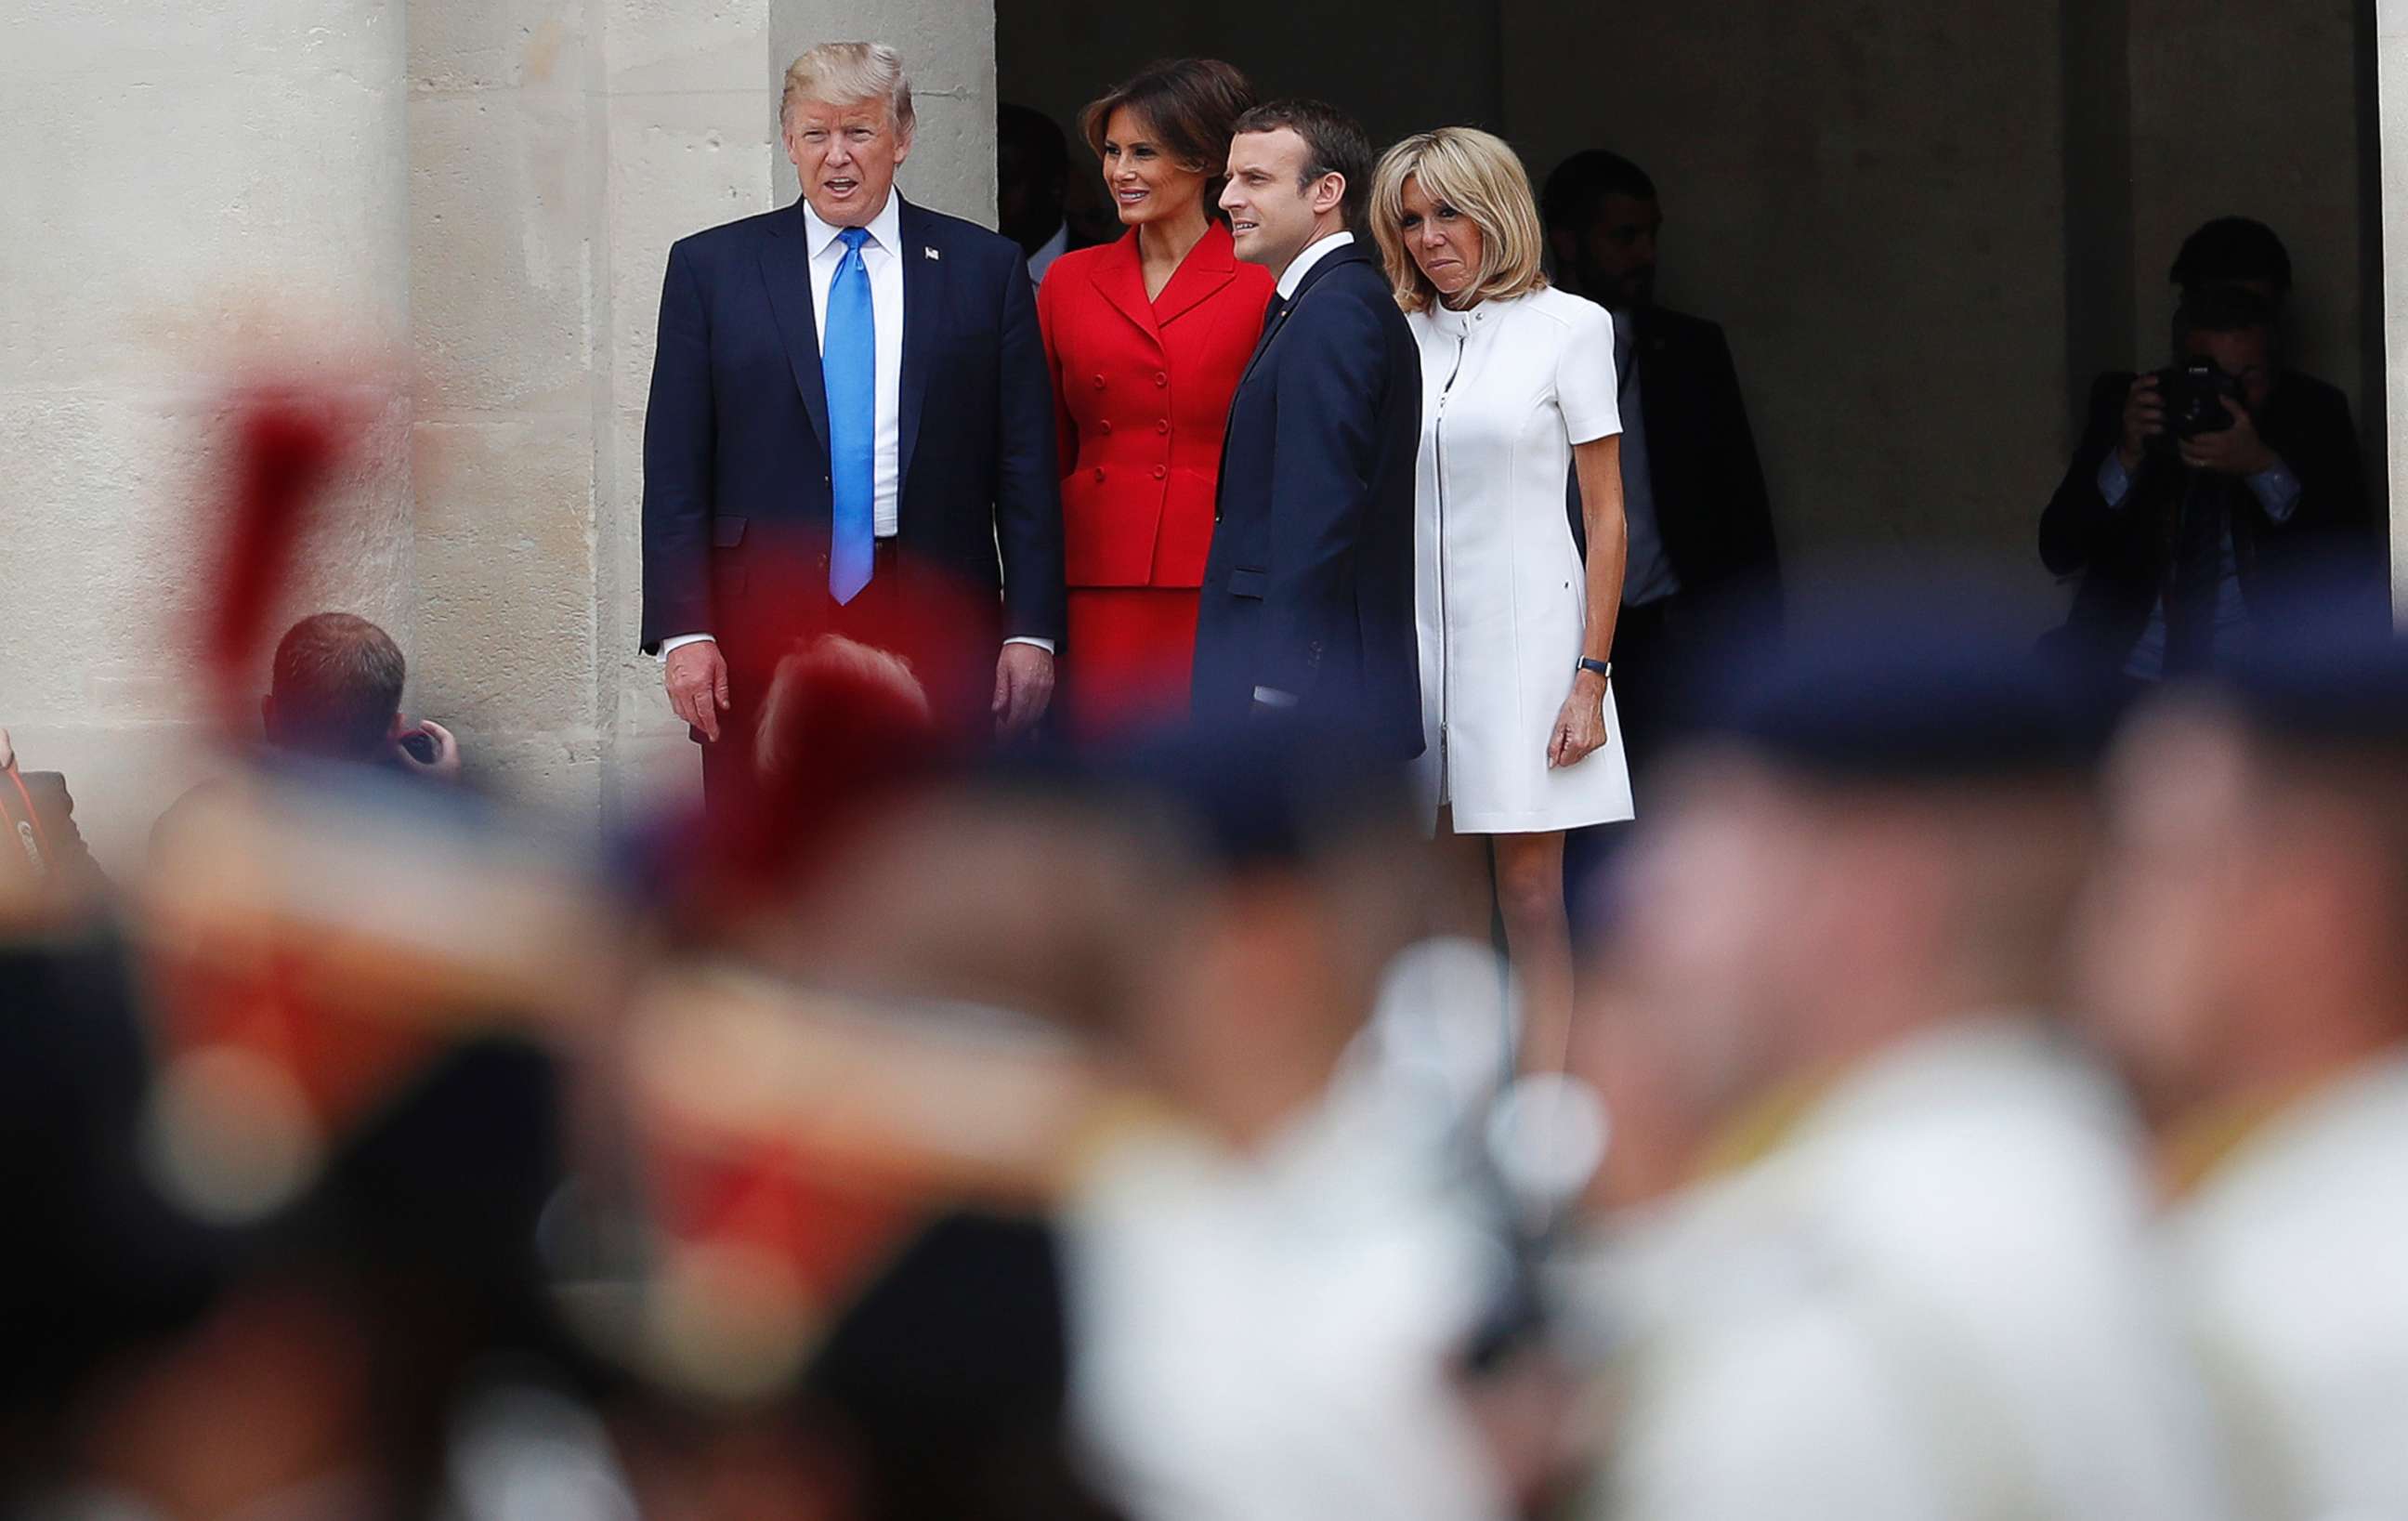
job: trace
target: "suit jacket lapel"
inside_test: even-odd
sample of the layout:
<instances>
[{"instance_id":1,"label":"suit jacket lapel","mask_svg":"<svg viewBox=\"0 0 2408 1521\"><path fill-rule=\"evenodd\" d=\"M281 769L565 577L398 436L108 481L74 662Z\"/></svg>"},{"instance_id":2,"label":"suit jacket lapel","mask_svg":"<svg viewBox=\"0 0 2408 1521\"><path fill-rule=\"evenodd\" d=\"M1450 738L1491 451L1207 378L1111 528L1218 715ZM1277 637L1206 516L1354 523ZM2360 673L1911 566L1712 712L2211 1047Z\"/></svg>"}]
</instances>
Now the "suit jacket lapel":
<instances>
[{"instance_id":1,"label":"suit jacket lapel","mask_svg":"<svg viewBox=\"0 0 2408 1521\"><path fill-rule=\"evenodd\" d=\"M1316 284L1341 264L1367 262L1358 245L1342 245L1323 257L1299 280L1296 290L1277 317L1268 324L1240 382L1242 386L1269 350L1288 320Z\"/></svg>"},{"instance_id":2,"label":"suit jacket lapel","mask_svg":"<svg viewBox=\"0 0 2408 1521\"><path fill-rule=\"evenodd\" d=\"M907 200L900 200L898 228L901 245L894 254L903 262L904 307L898 419L898 489L908 485L929 375L930 359L944 319L943 265L926 215Z\"/></svg>"},{"instance_id":3,"label":"suit jacket lapel","mask_svg":"<svg viewBox=\"0 0 2408 1521\"><path fill-rule=\"evenodd\" d=\"M772 236L762 248L761 265L772 311L788 356L796 387L824 450L827 447L828 429L825 391L814 310L813 281L806 226L799 198L784 219L771 224Z\"/></svg>"},{"instance_id":4,"label":"suit jacket lapel","mask_svg":"<svg viewBox=\"0 0 2408 1521\"><path fill-rule=\"evenodd\" d=\"M1091 282L1111 306L1158 346L1160 337L1155 309L1146 296L1136 232L1131 232L1111 246L1091 265Z\"/></svg>"},{"instance_id":5,"label":"suit jacket lapel","mask_svg":"<svg viewBox=\"0 0 2408 1521\"><path fill-rule=\"evenodd\" d=\"M1275 337L1294 310L1295 303L1292 299L1265 326L1263 332L1240 379L1240 387L1244 384L1269 349Z\"/></svg>"},{"instance_id":6,"label":"suit jacket lapel","mask_svg":"<svg viewBox=\"0 0 2408 1521\"><path fill-rule=\"evenodd\" d=\"M1236 277L1236 265L1232 237L1226 226L1216 220L1211 222L1203 238L1191 250L1155 302L1147 303L1148 321L1164 327L1214 294ZM1140 266L1136 284L1137 293L1142 297L1143 280Z\"/></svg>"}]
</instances>

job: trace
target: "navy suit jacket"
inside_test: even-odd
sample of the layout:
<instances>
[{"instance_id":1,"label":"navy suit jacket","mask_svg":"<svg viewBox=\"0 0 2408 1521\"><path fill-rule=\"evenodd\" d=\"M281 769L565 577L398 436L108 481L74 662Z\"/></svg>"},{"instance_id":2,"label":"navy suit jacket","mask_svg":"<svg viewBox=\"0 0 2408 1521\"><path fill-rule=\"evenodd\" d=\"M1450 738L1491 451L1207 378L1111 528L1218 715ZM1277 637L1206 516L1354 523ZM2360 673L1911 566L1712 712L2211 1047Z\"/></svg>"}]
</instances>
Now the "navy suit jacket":
<instances>
[{"instance_id":1,"label":"navy suit jacket","mask_svg":"<svg viewBox=\"0 0 2408 1521\"><path fill-rule=\"evenodd\" d=\"M1326 718L1358 735L1379 754L1408 759L1423 749L1413 581L1415 488L1422 387L1417 346L1380 268L1358 243L1328 253L1303 277L1292 300L1267 331L1232 402L1219 481L1214 537L1201 594L1194 671L1194 711L1200 722L1217 725L1247 720L1257 686L1293 695L1306 715Z\"/></svg>"},{"instance_id":2,"label":"navy suit jacket","mask_svg":"<svg viewBox=\"0 0 2408 1521\"><path fill-rule=\"evenodd\" d=\"M642 646L684 633L721 633L748 623L725 603L772 591L746 574L758 551L802 548L816 574L780 578L774 595L802 599L794 616L805 624L828 603L824 565L833 515L825 396L802 201L699 233L674 243L667 260L644 439ZM1063 554L1052 394L1024 256L1016 244L972 223L901 201L898 216L905 289L899 405L899 547L909 564L941 572L975 595L999 597L999 635L1061 639L1064 621Z\"/></svg>"}]
</instances>

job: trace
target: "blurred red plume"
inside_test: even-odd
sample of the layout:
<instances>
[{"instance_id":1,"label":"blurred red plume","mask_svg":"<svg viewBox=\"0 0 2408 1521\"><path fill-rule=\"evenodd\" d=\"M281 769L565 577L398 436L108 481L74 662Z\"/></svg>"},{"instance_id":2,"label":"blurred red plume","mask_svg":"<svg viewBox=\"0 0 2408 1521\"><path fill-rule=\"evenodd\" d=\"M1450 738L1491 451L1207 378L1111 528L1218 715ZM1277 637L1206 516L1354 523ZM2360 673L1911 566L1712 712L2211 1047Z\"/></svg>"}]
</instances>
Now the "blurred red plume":
<instances>
[{"instance_id":1,"label":"blurred red plume","mask_svg":"<svg viewBox=\"0 0 2408 1521\"><path fill-rule=\"evenodd\" d=\"M759 763L756 789L741 808L712 811L710 823L715 875L706 891L712 897L755 898L796 887L813 861L825 858L855 828L940 768L947 753L924 687L906 660L887 650L824 634L788 654L775 668L754 740Z\"/></svg>"},{"instance_id":2,"label":"blurred red plume","mask_svg":"<svg viewBox=\"0 0 2408 1521\"><path fill-rule=\"evenodd\" d=\"M225 481L221 556L214 583L218 595L208 612L202 650L211 677L233 713L248 706L243 687L248 663L260 647L320 495L350 453L363 423L359 408L337 387L322 382L262 381L247 385L236 395L231 409L232 443Z\"/></svg>"}]
</instances>

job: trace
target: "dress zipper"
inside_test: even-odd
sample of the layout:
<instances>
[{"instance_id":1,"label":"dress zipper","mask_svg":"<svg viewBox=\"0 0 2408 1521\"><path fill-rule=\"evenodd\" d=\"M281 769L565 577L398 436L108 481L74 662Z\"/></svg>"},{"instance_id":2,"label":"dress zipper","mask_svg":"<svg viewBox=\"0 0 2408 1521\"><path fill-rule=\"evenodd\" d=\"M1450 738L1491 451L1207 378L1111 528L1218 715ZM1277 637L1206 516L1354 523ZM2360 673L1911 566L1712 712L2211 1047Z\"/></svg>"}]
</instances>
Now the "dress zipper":
<instances>
[{"instance_id":1,"label":"dress zipper","mask_svg":"<svg viewBox=\"0 0 2408 1521\"><path fill-rule=\"evenodd\" d=\"M1469 327L1458 335L1456 356L1437 402L1437 416L1433 425L1434 481L1438 521L1436 538L1440 610L1440 801L1451 805L1451 763L1448 717L1451 667L1448 647L1450 630L1446 577L1446 473L1444 462L1443 434L1446 408L1453 387L1461 371L1468 345Z\"/></svg>"}]
</instances>

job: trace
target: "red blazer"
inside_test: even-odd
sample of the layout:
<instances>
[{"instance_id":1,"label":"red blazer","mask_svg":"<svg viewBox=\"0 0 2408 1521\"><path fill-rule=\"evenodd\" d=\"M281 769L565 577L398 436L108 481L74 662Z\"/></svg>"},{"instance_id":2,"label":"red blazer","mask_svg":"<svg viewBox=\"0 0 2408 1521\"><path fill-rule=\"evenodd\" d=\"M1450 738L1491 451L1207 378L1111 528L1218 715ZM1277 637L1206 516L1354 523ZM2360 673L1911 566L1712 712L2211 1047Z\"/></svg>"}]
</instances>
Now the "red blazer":
<instances>
[{"instance_id":1,"label":"red blazer","mask_svg":"<svg viewBox=\"0 0 2408 1521\"><path fill-rule=\"evenodd\" d=\"M1110 245L1066 253L1050 267L1038 296L1039 321L1056 399L1067 581L1070 587L1199 587L1210 552L1221 449L1231 399L1255 346L1274 281L1266 267L1236 261L1229 229L1215 220L1154 303L1147 300L1135 230Z\"/></svg>"}]
</instances>

